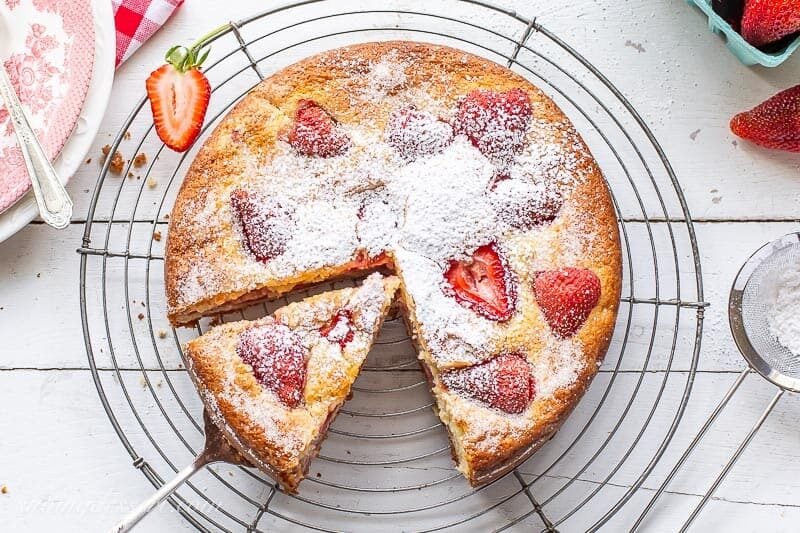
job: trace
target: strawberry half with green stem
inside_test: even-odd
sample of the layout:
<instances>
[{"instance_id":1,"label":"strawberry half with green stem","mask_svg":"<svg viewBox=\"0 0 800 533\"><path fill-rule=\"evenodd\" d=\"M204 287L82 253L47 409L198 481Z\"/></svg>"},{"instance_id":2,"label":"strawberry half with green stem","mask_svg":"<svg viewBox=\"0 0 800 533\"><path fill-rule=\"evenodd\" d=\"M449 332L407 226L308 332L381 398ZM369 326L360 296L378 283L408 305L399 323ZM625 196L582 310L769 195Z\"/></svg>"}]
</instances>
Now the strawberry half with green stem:
<instances>
[{"instance_id":1,"label":"strawberry half with green stem","mask_svg":"<svg viewBox=\"0 0 800 533\"><path fill-rule=\"evenodd\" d=\"M732 132L742 138L768 148L777 149L795 152L800 152L800 84L777 94L751 110L738 114L731 119L730 126Z\"/></svg>"},{"instance_id":2,"label":"strawberry half with green stem","mask_svg":"<svg viewBox=\"0 0 800 533\"><path fill-rule=\"evenodd\" d=\"M205 35L189 48L180 45L169 48L165 57L166 63L151 73L146 82L146 88L151 107L156 133L166 146L177 152L184 152L191 146L200 133L209 103L211 88L207 78L200 70L210 51L206 46L213 38L228 30L229 26L225 25Z\"/></svg>"},{"instance_id":3,"label":"strawberry half with green stem","mask_svg":"<svg viewBox=\"0 0 800 533\"><path fill-rule=\"evenodd\" d=\"M449 267L444 276L449 285L449 289L457 301L463 306L471 309L488 319L501 322L509 319L514 312L514 292L507 275L507 269L494 244L490 244L479 247L469 261L451 261Z\"/></svg>"}]
</instances>

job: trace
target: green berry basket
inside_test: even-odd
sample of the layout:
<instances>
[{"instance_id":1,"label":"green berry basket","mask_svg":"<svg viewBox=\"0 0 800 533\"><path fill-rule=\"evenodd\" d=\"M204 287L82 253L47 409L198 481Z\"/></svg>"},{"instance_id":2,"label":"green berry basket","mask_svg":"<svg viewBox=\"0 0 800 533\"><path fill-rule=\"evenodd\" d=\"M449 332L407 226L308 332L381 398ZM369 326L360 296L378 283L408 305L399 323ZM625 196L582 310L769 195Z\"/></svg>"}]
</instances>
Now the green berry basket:
<instances>
[{"instance_id":1,"label":"green berry basket","mask_svg":"<svg viewBox=\"0 0 800 533\"><path fill-rule=\"evenodd\" d=\"M778 51L769 53L759 49L750 44L726 21L713 10L710 0L687 0L687 3L697 6L708 18L708 24L711 31L722 36L726 41L727 46L734 55L745 65L760 65L768 67L775 67L783 63L800 45L800 37L796 38L787 45Z\"/></svg>"}]
</instances>

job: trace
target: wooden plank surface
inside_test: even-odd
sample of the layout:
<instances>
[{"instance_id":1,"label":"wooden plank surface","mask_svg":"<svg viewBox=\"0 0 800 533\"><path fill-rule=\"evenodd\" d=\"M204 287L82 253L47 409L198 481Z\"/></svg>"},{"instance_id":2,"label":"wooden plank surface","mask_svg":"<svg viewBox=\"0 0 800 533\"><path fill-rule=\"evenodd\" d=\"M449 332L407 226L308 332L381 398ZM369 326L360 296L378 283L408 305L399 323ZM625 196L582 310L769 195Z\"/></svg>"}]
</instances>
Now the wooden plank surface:
<instances>
[{"instance_id":1,"label":"wooden plank surface","mask_svg":"<svg viewBox=\"0 0 800 533\"><path fill-rule=\"evenodd\" d=\"M632 3L578 0L562 6L549 2L508 0L500 3L536 20L578 50L624 93L656 135L674 168L694 219L704 276L705 332L693 396L673 443L641 492L617 514L611 527L629 524L744 366L730 338L726 312L728 289L741 263L762 243L797 229L800 216L800 159L794 155L765 151L735 140L726 126L732 115L797 82L800 54L777 70L743 67L708 30L701 14L684 3L667 0ZM0 406L0 483L9 490L0 496L0 523L4 531L102 531L153 489L134 467L104 413L89 373L79 309L79 255L83 225L98 172L101 146L111 142L136 101L143 96L143 81L171 44L188 41L224 20L237 19L273 5L251 0L226 4L224 14L212 0L193 0L117 74L112 101L90 155L68 187L76 202L74 224L60 234L34 222L0 246ZM648 431L622 467L610 475L623 450L612 443L588 466L585 454L601 446L605 438L599 429L552 472L542 473L588 418L606 387L614 386L597 425L611 428L636 384L653 330L649 311L636 306L618 378L609 386L617 360L607 360L586 400L554 442L520 471L543 500L559 492L544 508L549 517L567 519L563 531L577 531L589 525L625 493L652 452L670 421L669 409L681 399L695 328L686 322L676 334L677 358L653 419L664 431ZM119 383L128 383L134 403L157 415L161 400L183 424L192 424L167 388L174 385L189 414L197 416L198 405L183 374L174 338L151 338L150 331L167 330L158 289L160 263L129 263L109 261L106 276L115 294L109 300L111 345L102 331L100 286L92 284L87 292L96 360L102 368L111 368L111 346L117 365L129 369L118 379L113 372L101 372L122 426L131 430L138 449L162 473L171 471L150 445L124 402ZM797 418L798 398L785 396L699 521L696 530L792 531L800 518ZM674 531L681 524L768 401L775 388L750 375L722 418L671 485L646 525L645 531ZM650 271L657 260L664 278L662 297L668 297L676 276L691 280L691 257L671 258L669 246L654 258L641 246L645 225L631 222L632 269L636 296L651 296ZM177 155L164 153L154 167L154 187L132 178L109 178L108 190L121 190L115 219L127 220L138 195L151 216L171 176L160 170L176 166ZM669 361L672 322L662 317L641 395L621 427L635 432L646 419ZM218 111L257 80L241 53L211 72L214 82L243 70L215 96L211 111ZM126 159L143 150L153 157L159 146L147 127L146 112L120 147ZM140 531L187 531L191 528L168 506L144 522ZM512 499L475 525L489 527L521 516L525 502ZM190 454L168 426L152 426L155 436L172 446L169 457L189 461ZM421 471L399 468L391 472L398 480L434 477L450 467L446 460ZM613 185L619 180L623 215L638 219L619 172L607 172ZM293 530L286 520L267 513L258 523L264 530ZM348 409L381 409L380 400L357 394ZM276 500L276 506L295 518L305 512L294 503ZM196 483L212 497L219 483L207 475ZM516 33L520 28L496 18L477 21ZM114 195L103 195L98 203L98 214L109 215ZM325 453L345 453L346 440L332 438ZM138 243L154 228L151 223L132 226ZM542 525L534 514L512 529L522 531ZM542 35L533 35L529 42L533 50L550 51ZM128 300L120 294L126 269L133 282ZM254 483L243 472L224 470L239 484ZM572 516L571 509L596 489L599 494ZM236 47L229 37L215 47L216 54ZM653 223L656 239L666 239L666 224ZM154 398L144 387L143 366L156 391ZM342 473L319 463L322 479ZM373 5L365 1L342 1L350 9ZM129 227L119 223L110 231L114 240ZM367 505L368 501L355 496L341 505ZM99 280L98 263L89 262L88 274ZM154 285L149 295L140 291L146 276ZM359 421L341 418L341 428L358 427ZM520 61L534 68L533 57L523 50ZM679 249L688 250L687 235L678 234ZM398 1L390 4L411 9L416 2ZM339 527L359 529L369 526L369 521ZM506 486L487 497L502 500ZM603 123L602 112L585 107ZM267 72L276 65L266 61L260 64ZM692 297L684 283L681 298ZM508 42L494 43L508 53ZM448 509L455 519L464 510ZM136 335L128 334L129 316ZM253 511L241 502L243 514Z\"/></svg>"}]
</instances>

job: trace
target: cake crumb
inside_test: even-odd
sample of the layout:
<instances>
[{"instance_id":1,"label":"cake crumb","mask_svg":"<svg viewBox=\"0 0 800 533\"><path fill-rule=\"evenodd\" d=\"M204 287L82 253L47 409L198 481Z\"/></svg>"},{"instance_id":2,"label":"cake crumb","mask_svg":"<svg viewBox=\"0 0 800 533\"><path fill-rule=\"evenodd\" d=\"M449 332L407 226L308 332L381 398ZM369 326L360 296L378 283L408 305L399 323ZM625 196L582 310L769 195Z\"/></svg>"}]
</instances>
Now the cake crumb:
<instances>
[{"instance_id":1,"label":"cake crumb","mask_svg":"<svg viewBox=\"0 0 800 533\"><path fill-rule=\"evenodd\" d=\"M130 131L126 131L123 137L125 141L126 140L130 140L131 136L131 135Z\"/></svg>"},{"instance_id":2,"label":"cake crumb","mask_svg":"<svg viewBox=\"0 0 800 533\"><path fill-rule=\"evenodd\" d=\"M117 174L117 175L121 174L125 163L124 159L121 153L117 149L111 156L111 161L109 167L112 173ZM101 164L104 164L110 153L111 149L110 145L105 145L102 149L103 156L101 160Z\"/></svg>"},{"instance_id":3,"label":"cake crumb","mask_svg":"<svg viewBox=\"0 0 800 533\"><path fill-rule=\"evenodd\" d=\"M9 493L8 492L8 489L6 485L2 485L0 488L0 493L5 494Z\"/></svg>"},{"instance_id":4,"label":"cake crumb","mask_svg":"<svg viewBox=\"0 0 800 533\"><path fill-rule=\"evenodd\" d=\"M151 177L150 176L147 180L147 183L148 187L152 189L156 187L158 183L156 179Z\"/></svg>"},{"instance_id":5,"label":"cake crumb","mask_svg":"<svg viewBox=\"0 0 800 533\"><path fill-rule=\"evenodd\" d=\"M131 171L129 171L127 175L127 176L129 179L134 177L134 173Z\"/></svg>"},{"instance_id":6,"label":"cake crumb","mask_svg":"<svg viewBox=\"0 0 800 533\"><path fill-rule=\"evenodd\" d=\"M159 330L158 335L159 338L161 339L165 339L167 336L167 332L163 330Z\"/></svg>"},{"instance_id":7,"label":"cake crumb","mask_svg":"<svg viewBox=\"0 0 800 533\"><path fill-rule=\"evenodd\" d=\"M161 232L159 231L157 231L153 233L153 239L158 242L160 242L162 237Z\"/></svg>"},{"instance_id":8,"label":"cake crumb","mask_svg":"<svg viewBox=\"0 0 800 533\"><path fill-rule=\"evenodd\" d=\"M135 156L134 161L133 159L133 164L135 168L140 168L146 164L147 162L147 157L145 153L141 152Z\"/></svg>"},{"instance_id":9,"label":"cake crumb","mask_svg":"<svg viewBox=\"0 0 800 533\"><path fill-rule=\"evenodd\" d=\"M91 163L92 162L92 158L87 158L85 162L86 165L87 163L87 165Z\"/></svg>"},{"instance_id":10,"label":"cake crumb","mask_svg":"<svg viewBox=\"0 0 800 533\"><path fill-rule=\"evenodd\" d=\"M139 313L137 316L137 317L139 320L143 320L144 316L144 314L143 313Z\"/></svg>"}]
</instances>

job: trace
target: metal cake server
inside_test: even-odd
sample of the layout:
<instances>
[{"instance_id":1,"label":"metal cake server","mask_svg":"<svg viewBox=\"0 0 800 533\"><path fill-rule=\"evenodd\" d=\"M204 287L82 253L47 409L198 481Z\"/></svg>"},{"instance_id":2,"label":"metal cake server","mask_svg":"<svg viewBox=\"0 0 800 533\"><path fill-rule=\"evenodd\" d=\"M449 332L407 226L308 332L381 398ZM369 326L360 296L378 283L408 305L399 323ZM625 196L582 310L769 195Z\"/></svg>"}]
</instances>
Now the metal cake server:
<instances>
[{"instance_id":1,"label":"metal cake server","mask_svg":"<svg viewBox=\"0 0 800 533\"><path fill-rule=\"evenodd\" d=\"M41 217L48 225L58 229L62 229L68 226L72 215L73 204L66 190L60 181L50 161L38 140L26 116L1 59L0 60L0 94L10 115L16 133L28 174L30 178ZM0 15L0 36L7 34L7 21ZM4 57L3 49L6 47L0 38L0 58Z\"/></svg>"},{"instance_id":2,"label":"metal cake server","mask_svg":"<svg viewBox=\"0 0 800 533\"><path fill-rule=\"evenodd\" d=\"M250 465L247 461L230 445L216 425L212 421L204 409L204 424L205 442L202 450L191 464L176 474L174 478L160 487L154 494L129 513L115 526L109 531L113 533L121 533L129 531L187 480L207 465L217 462L223 462L235 465Z\"/></svg>"}]
</instances>

